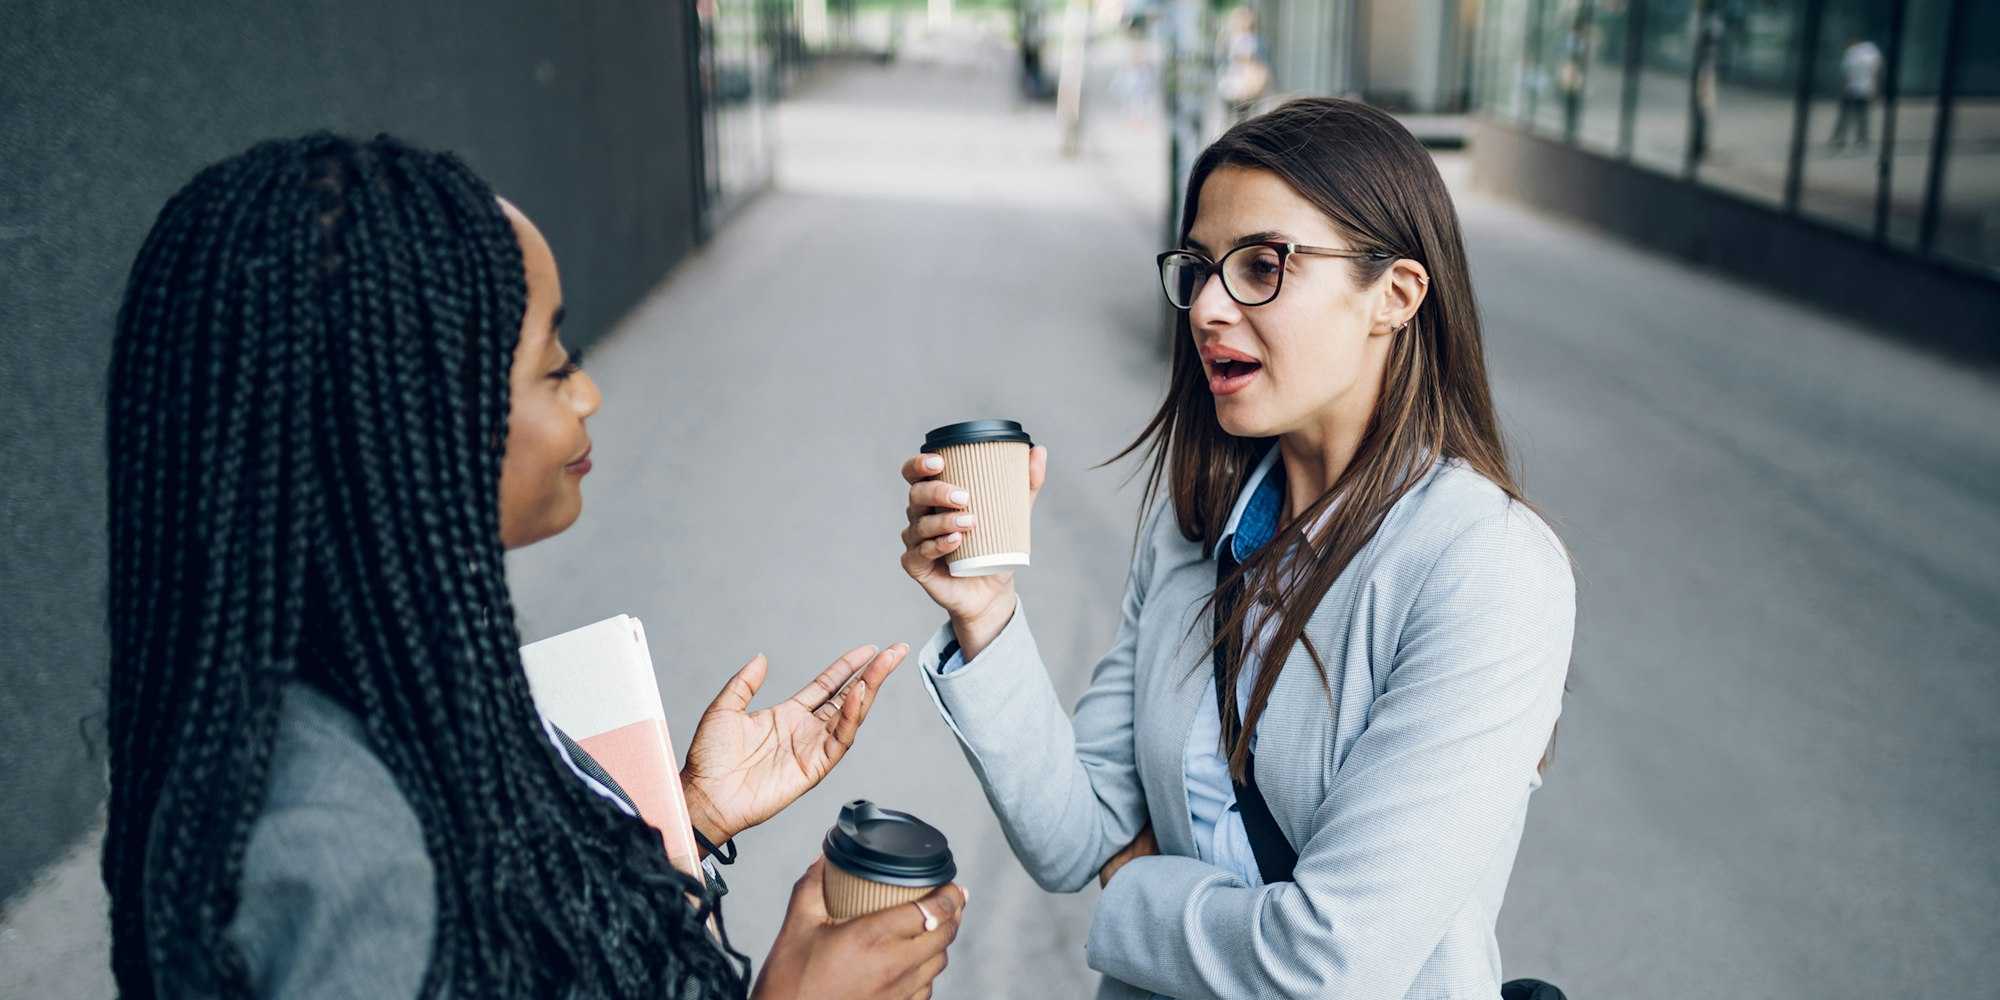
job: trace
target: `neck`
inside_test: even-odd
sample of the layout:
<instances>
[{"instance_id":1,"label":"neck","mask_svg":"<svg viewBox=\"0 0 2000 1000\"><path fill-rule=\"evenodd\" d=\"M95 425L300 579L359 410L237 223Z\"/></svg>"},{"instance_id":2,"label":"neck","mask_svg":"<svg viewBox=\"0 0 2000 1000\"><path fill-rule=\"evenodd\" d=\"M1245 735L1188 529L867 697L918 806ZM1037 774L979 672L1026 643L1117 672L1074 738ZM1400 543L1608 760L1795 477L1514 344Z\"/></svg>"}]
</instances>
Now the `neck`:
<instances>
[{"instance_id":1,"label":"neck","mask_svg":"<svg viewBox=\"0 0 2000 1000\"><path fill-rule=\"evenodd\" d=\"M1375 403L1374 393L1367 393L1365 398L1339 401L1307 425L1279 435L1278 444L1286 478L1286 521L1294 519L1329 490L1351 463L1360 445Z\"/></svg>"},{"instance_id":2,"label":"neck","mask_svg":"<svg viewBox=\"0 0 2000 1000\"><path fill-rule=\"evenodd\" d=\"M1294 432L1280 437L1278 445L1285 476L1287 522L1295 518L1329 490L1351 461L1360 444L1361 428L1357 427L1332 435L1302 432Z\"/></svg>"}]
</instances>

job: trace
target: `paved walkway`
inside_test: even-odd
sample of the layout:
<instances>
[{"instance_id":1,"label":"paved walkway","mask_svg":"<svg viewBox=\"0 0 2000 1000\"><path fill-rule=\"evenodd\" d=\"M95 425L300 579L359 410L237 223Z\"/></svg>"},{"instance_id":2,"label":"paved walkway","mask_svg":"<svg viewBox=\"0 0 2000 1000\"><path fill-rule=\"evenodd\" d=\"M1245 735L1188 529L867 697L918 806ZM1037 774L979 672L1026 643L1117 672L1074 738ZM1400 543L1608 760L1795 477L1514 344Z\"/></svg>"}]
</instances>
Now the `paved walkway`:
<instances>
[{"instance_id":1,"label":"paved walkway","mask_svg":"<svg viewBox=\"0 0 2000 1000\"><path fill-rule=\"evenodd\" d=\"M1050 485L1037 510L1036 566L1021 575L1045 653L1059 666L1064 697L1080 694L1088 668L1114 632L1137 499L1114 470L1091 471L1142 427L1162 380L1152 262L1159 220L1096 159L1063 160L1051 110L1014 101L1004 49L931 50L912 44L893 68L853 67L815 81L781 110L778 188L752 203L599 348L592 363L609 402L592 424L597 457L583 521L564 538L519 554L515 593L531 634L550 633L621 610L645 619L667 687L692 692L673 720L684 739L700 703L753 653L771 655L774 690L800 683L849 644L925 641L940 616L897 566L904 488L896 469L931 427L974 416L1018 418L1052 452ZM730 923L736 941L759 957L775 934L792 879L811 859L842 801L863 796L931 818L951 836L975 907L939 996L1085 997L1093 986L1080 948L1091 896L1046 897L1018 868L951 737L913 673L888 684L857 747L825 785L773 822L740 839L744 859L731 874Z\"/></svg>"},{"instance_id":2,"label":"paved walkway","mask_svg":"<svg viewBox=\"0 0 2000 1000\"><path fill-rule=\"evenodd\" d=\"M1677 998L1690 983L1728 983L1734 997L1978 995L1991 980L2000 878L1989 836L2000 827L2000 742L1999 607L2000 385L1803 308L1500 201L1461 199L1501 403L1531 489L1575 549L1583 595L1574 688L1549 783L1539 796L1499 931L1512 975L1546 974L1582 997ZM622 608L646 617L673 681L704 693L758 649L796 680L848 642L922 641L938 618L895 566L901 486L891 470L927 427L970 415L1016 416L1053 449L1052 484L1037 515L1037 565L1021 581L1060 691L1074 696L1110 638L1136 504L1120 469L1095 470L1152 412L1163 371L1151 255L1159 238L1141 125L1106 114L1083 162L1061 161L1048 110L1015 105L999 56L925 64L920 49L902 66L827 78L783 110L780 189L753 206L625 325L600 356L608 395L590 515L574 536L522 554L519 594L531 622L548 632ZM941 996L1082 997L1091 988L1080 945L1095 892L1051 898L1024 878L915 677L893 682L859 749L828 786L746 842L733 922L753 944L773 930L786 887L842 799L865 794L937 817L960 847L977 905Z\"/></svg>"},{"instance_id":3,"label":"paved walkway","mask_svg":"<svg viewBox=\"0 0 2000 1000\"><path fill-rule=\"evenodd\" d=\"M1741 997L1987 996L1996 973L2000 748L2000 572L2000 385L1808 310L1500 201L1461 197L1498 396L1530 489L1575 550L1582 602L1573 686L1550 780L1538 796L1499 930L1510 975L1544 975L1581 997L1677 998L1696 988ZM774 691L797 684L848 644L924 640L939 617L896 567L902 488L894 469L929 427L969 416L1014 416L1052 449L1052 476L1037 516L1036 564L1021 581L1061 694L1074 698L1113 633L1137 500L1121 468L1092 470L1140 429L1162 385L1161 316L1151 263L1161 224L1143 122L1097 133L1082 160L1061 159L1051 111L1014 102L1002 50L910 47L896 67L851 67L818 79L782 110L779 182L680 268L592 354L606 396L585 519L568 535L517 555L516 598L531 638L623 611L645 619L683 740L702 702L752 653L772 656ZM951 834L974 905L940 997L1072 998L1093 988L1080 945L1096 892L1048 897L1019 872L970 773L913 675L889 684L856 750L822 789L743 841L728 913L738 942L761 956L791 885L842 801L859 795L924 813ZM0 996L104 996L100 895L87 849L0 929Z\"/></svg>"}]
</instances>

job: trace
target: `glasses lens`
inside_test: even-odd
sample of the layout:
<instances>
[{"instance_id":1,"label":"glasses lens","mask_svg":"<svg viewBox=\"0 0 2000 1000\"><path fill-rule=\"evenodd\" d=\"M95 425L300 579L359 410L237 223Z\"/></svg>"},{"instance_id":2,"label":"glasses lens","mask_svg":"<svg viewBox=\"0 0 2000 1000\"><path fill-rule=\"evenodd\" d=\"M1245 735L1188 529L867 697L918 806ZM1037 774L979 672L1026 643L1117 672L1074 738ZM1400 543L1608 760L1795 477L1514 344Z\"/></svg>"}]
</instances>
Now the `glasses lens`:
<instances>
[{"instance_id":1,"label":"glasses lens","mask_svg":"<svg viewBox=\"0 0 2000 1000\"><path fill-rule=\"evenodd\" d=\"M1238 248L1229 254L1223 262L1224 279L1227 289L1238 302L1247 305L1259 305L1270 301L1278 294L1283 268L1282 256L1276 248L1254 244Z\"/></svg>"},{"instance_id":2,"label":"glasses lens","mask_svg":"<svg viewBox=\"0 0 2000 1000\"><path fill-rule=\"evenodd\" d=\"M1191 254L1171 253L1164 256L1160 263L1162 285L1171 304L1180 309L1188 309L1208 277L1208 267L1205 261Z\"/></svg>"}]
</instances>

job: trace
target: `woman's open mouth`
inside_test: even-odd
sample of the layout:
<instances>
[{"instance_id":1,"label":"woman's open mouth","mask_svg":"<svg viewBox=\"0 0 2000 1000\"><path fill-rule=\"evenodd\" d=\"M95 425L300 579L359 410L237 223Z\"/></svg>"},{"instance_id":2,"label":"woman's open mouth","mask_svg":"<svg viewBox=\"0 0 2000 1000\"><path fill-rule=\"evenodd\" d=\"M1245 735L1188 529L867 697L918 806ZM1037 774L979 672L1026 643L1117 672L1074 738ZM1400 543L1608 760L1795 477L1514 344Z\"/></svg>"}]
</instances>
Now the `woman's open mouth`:
<instances>
[{"instance_id":1,"label":"woman's open mouth","mask_svg":"<svg viewBox=\"0 0 2000 1000\"><path fill-rule=\"evenodd\" d=\"M1209 388L1214 395L1221 396L1233 394L1245 388L1261 370L1262 364L1252 361L1218 359L1209 365Z\"/></svg>"}]
</instances>

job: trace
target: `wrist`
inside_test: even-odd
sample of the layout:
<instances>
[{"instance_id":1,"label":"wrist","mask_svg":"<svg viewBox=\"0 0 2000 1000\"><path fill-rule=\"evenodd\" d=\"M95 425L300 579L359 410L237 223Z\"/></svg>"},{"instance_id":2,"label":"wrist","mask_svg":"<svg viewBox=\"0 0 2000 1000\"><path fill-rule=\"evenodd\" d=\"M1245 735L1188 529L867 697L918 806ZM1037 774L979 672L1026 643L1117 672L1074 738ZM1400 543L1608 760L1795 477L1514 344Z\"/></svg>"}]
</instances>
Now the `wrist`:
<instances>
[{"instance_id":1,"label":"wrist","mask_svg":"<svg viewBox=\"0 0 2000 1000\"><path fill-rule=\"evenodd\" d=\"M721 821L712 801L701 787L698 781L691 778L685 770L680 775L690 826L711 844L722 845L729 841L737 832ZM700 858L706 858L710 852L697 841L697 853Z\"/></svg>"},{"instance_id":2,"label":"wrist","mask_svg":"<svg viewBox=\"0 0 2000 1000\"><path fill-rule=\"evenodd\" d=\"M953 614L950 618L950 626L965 661L969 662L994 641L1010 622L1017 602L1015 593L1011 588L982 609L972 614Z\"/></svg>"}]
</instances>

